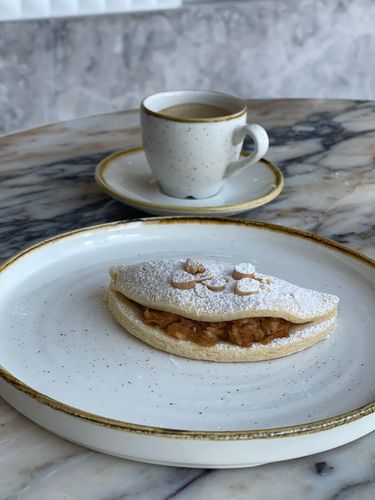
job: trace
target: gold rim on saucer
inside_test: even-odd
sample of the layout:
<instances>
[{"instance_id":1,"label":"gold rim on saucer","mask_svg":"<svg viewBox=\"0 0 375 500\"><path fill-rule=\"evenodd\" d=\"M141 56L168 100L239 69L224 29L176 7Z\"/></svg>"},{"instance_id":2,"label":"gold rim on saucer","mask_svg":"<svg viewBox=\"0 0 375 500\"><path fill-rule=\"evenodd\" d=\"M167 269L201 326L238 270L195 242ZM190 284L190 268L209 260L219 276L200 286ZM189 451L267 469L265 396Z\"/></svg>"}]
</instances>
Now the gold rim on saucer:
<instances>
[{"instance_id":1,"label":"gold rim on saucer","mask_svg":"<svg viewBox=\"0 0 375 500\"><path fill-rule=\"evenodd\" d=\"M134 147L115 152L102 160L98 165L95 172L95 179L100 188L110 196L119 201L136 207L154 209L172 212L180 212L196 214L204 212L216 214L249 210L263 205L268 203L277 197L281 192L284 186L284 178L282 173L277 166L264 158L258 161L271 170L275 177L275 188L269 193L256 199L235 204L204 206L196 206L192 207L187 205L169 205L139 200L117 192L107 182L104 176L107 169L115 159L143 151L144 147ZM247 157L250 154L242 151L241 156Z\"/></svg>"}]
</instances>

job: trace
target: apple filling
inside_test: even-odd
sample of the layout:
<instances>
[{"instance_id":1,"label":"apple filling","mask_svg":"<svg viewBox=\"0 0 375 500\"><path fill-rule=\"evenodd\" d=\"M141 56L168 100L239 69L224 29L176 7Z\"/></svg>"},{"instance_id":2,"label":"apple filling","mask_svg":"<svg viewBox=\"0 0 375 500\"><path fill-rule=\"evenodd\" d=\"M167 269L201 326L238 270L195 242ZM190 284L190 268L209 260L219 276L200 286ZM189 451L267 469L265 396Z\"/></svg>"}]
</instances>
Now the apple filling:
<instances>
[{"instance_id":1,"label":"apple filling","mask_svg":"<svg viewBox=\"0 0 375 500\"><path fill-rule=\"evenodd\" d=\"M253 343L258 342L262 344L267 344L276 338L288 337L292 323L283 319L270 317L256 318L247 318L229 321L213 322L208 322L192 320L172 313L160 311L142 307L143 320L145 324L159 327L165 331L167 335L182 340L189 340L203 346L213 346L218 342L223 341L243 347L250 347Z\"/></svg>"}]
</instances>

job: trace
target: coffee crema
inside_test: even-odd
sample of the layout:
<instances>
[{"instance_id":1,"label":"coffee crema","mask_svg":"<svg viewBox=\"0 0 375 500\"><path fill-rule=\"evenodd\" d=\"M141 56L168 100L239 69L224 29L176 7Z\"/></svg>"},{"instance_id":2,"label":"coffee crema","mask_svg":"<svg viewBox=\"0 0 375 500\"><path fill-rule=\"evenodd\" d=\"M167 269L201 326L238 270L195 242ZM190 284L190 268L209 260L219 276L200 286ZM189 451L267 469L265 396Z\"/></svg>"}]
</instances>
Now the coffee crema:
<instances>
[{"instance_id":1,"label":"coffee crema","mask_svg":"<svg viewBox=\"0 0 375 500\"><path fill-rule=\"evenodd\" d=\"M221 107L203 103L184 103L170 106L159 111L159 113L169 117L181 119L208 119L224 117L233 114L230 110Z\"/></svg>"}]
</instances>

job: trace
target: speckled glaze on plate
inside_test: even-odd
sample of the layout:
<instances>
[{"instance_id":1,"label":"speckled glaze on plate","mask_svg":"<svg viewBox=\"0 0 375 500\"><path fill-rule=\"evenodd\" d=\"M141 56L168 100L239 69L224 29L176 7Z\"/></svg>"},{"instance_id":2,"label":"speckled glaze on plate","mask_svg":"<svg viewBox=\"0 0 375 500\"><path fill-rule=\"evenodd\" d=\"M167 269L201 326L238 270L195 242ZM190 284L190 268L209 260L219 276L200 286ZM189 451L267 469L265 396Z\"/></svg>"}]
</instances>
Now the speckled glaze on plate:
<instances>
[{"instance_id":1,"label":"speckled glaze on plate","mask_svg":"<svg viewBox=\"0 0 375 500\"><path fill-rule=\"evenodd\" d=\"M0 394L22 413L49 430L66 438L97 450L132 459L164 464L197 467L242 467L297 457L339 446L374 430L375 327L375 273L373 261L345 247L309 234L276 226L229 219L169 218L113 223L75 231L38 244L5 263L0 272ZM252 261L259 270L317 290L332 292L341 297L337 329L328 339L304 351L284 358L263 362L225 365L184 359L158 351L132 337L116 324L102 300L109 278L107 272L109 265L167 256L180 257L188 255L225 259L232 262Z\"/></svg>"},{"instance_id":2,"label":"speckled glaze on plate","mask_svg":"<svg viewBox=\"0 0 375 500\"><path fill-rule=\"evenodd\" d=\"M264 159L226 180L218 194L212 197L204 199L181 199L170 197L162 192L152 175L145 156L143 148L130 148L113 154L101 161L97 167L95 177L99 187L110 196L124 203L155 215L169 215L173 214L186 215L206 215L217 214L227 216L245 212L270 202L279 195L283 188L284 182L282 173L275 165Z\"/></svg>"}]
</instances>

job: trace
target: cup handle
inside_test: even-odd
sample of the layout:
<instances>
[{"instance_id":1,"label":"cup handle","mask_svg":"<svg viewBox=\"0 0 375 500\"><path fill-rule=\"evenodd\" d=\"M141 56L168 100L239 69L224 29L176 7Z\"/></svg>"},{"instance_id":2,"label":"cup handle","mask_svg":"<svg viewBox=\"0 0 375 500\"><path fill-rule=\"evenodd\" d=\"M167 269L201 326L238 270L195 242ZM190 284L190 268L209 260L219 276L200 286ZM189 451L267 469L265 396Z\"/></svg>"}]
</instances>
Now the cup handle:
<instances>
[{"instance_id":1,"label":"cup handle","mask_svg":"<svg viewBox=\"0 0 375 500\"><path fill-rule=\"evenodd\" d=\"M250 136L254 143L254 151L248 156L230 163L227 168L224 177L226 179L238 173L244 169L250 166L262 158L267 152L269 145L269 139L267 133L264 128L256 124L246 124L245 126L241 127L235 131L233 139L236 144L242 142L246 136Z\"/></svg>"}]
</instances>

